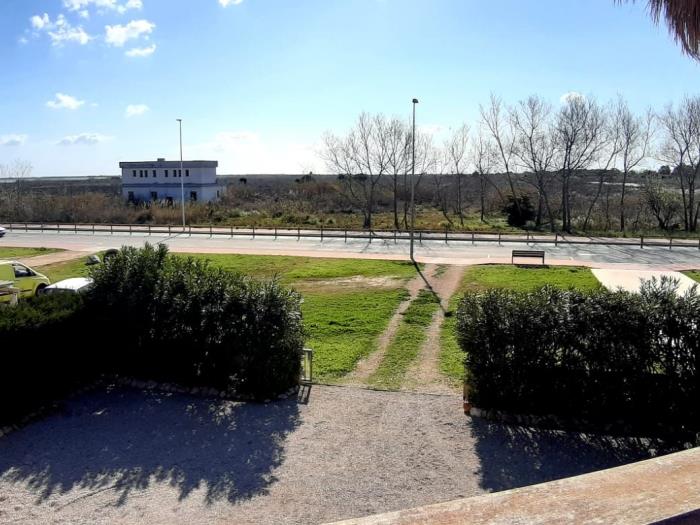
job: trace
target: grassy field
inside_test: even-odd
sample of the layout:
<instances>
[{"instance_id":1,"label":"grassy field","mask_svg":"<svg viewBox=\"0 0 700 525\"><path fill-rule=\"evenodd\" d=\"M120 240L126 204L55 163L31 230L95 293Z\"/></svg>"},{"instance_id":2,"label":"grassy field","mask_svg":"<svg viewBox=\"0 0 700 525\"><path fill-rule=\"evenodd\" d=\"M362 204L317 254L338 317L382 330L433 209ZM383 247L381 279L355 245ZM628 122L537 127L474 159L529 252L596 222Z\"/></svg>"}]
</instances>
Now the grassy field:
<instances>
[{"instance_id":1,"label":"grassy field","mask_svg":"<svg viewBox=\"0 0 700 525\"><path fill-rule=\"evenodd\" d=\"M10 247L0 247L0 259L12 259L25 258L58 252L63 250L47 248L32 248Z\"/></svg>"},{"instance_id":2,"label":"grassy field","mask_svg":"<svg viewBox=\"0 0 700 525\"><path fill-rule=\"evenodd\" d=\"M698 282L700 282L700 270L694 270L690 271L687 271L681 272L688 276L694 280Z\"/></svg>"},{"instance_id":3,"label":"grassy field","mask_svg":"<svg viewBox=\"0 0 700 525\"><path fill-rule=\"evenodd\" d=\"M406 372L411 364L416 358L426 337L426 330L430 324L433 316L439 305L439 301L433 293L427 290L421 290L418 296L411 303L405 313L397 332L377 370L370 376L369 383L373 386L385 389L398 389L401 385Z\"/></svg>"},{"instance_id":4,"label":"grassy field","mask_svg":"<svg viewBox=\"0 0 700 525\"><path fill-rule=\"evenodd\" d=\"M466 271L459 289L450 301L449 312L456 313L459 301L465 292L484 290L490 288L500 288L521 291L529 291L540 287L546 284L562 288L573 288L585 290L599 289L601 285L589 269L580 267L523 267L508 265L485 265L469 267ZM459 347L456 337L456 326L457 320L455 315L448 315L445 320L441 329L441 343L440 366L441 372L457 385L464 380L464 354Z\"/></svg>"}]
</instances>

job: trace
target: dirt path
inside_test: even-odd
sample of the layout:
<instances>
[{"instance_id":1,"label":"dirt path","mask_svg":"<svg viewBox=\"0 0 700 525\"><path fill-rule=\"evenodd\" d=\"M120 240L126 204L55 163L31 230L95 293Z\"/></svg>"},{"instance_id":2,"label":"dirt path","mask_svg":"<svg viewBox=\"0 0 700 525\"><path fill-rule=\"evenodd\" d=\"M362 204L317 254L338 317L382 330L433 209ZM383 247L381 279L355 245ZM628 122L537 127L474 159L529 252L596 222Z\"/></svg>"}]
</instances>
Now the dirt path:
<instances>
[{"instance_id":1,"label":"dirt path","mask_svg":"<svg viewBox=\"0 0 700 525\"><path fill-rule=\"evenodd\" d=\"M44 266L87 257L89 253L82 251L62 251L49 254L37 256L20 258L18 260L22 263L33 267Z\"/></svg>"},{"instance_id":2,"label":"dirt path","mask_svg":"<svg viewBox=\"0 0 700 525\"><path fill-rule=\"evenodd\" d=\"M407 390L425 393L454 393L454 389L446 382L439 369L439 360L441 345L440 335L442 326L450 300L458 288L465 270L465 266L449 266L445 272L438 276L429 279L431 287L440 299L441 306L435 314L427 331L427 337L418 357L408 370L401 390Z\"/></svg>"},{"instance_id":3,"label":"dirt path","mask_svg":"<svg viewBox=\"0 0 700 525\"><path fill-rule=\"evenodd\" d=\"M392 317L383 333L380 336L377 343L377 350L359 362L353 371L345 377L342 384L360 386L365 385L368 379L378 367L384 357L388 347L395 335L399 327L405 312L413 300L416 298L420 291L426 287L426 280L425 276L432 275L437 271L438 266L433 264L426 264L422 274L419 274L407 283L406 288L409 293L409 297L401 303Z\"/></svg>"}]
</instances>

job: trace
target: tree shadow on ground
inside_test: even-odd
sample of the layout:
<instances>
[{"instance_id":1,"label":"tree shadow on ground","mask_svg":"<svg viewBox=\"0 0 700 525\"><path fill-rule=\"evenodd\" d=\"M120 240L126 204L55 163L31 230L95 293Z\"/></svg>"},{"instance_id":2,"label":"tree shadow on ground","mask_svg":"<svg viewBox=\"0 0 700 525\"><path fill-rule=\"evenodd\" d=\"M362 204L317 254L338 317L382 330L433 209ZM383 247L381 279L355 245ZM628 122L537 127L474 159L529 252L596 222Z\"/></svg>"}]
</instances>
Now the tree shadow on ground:
<instances>
[{"instance_id":1,"label":"tree shadow on ground","mask_svg":"<svg viewBox=\"0 0 700 525\"><path fill-rule=\"evenodd\" d=\"M636 438L623 438L508 425L479 418L472 418L470 428L475 441L475 451L480 460L480 485L488 491L500 491L587 473L649 458L656 454L672 452L674 448L667 448L660 442Z\"/></svg>"},{"instance_id":2,"label":"tree shadow on ground","mask_svg":"<svg viewBox=\"0 0 700 525\"><path fill-rule=\"evenodd\" d=\"M69 403L62 412L3 438L0 442L0 482L25 483L37 496L37 503L75 489L91 494L109 490L116 491L115 505L123 505L133 491L147 489L152 483L166 483L177 489L181 500L186 498L194 491L202 488L206 504L222 500L233 503L266 493L269 486L276 481L274 471L284 460L284 439L300 424L297 400L286 400L268 404L238 403L214 399L204 399L172 394L121 389L110 392L92 393Z\"/></svg>"}]
</instances>

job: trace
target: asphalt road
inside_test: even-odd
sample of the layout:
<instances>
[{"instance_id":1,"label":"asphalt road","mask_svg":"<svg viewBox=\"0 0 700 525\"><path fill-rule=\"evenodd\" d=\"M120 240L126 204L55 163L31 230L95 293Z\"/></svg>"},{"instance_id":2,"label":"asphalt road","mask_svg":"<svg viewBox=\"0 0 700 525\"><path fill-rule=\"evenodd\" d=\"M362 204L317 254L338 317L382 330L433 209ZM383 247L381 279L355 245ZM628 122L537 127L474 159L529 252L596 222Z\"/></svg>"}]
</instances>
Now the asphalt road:
<instances>
[{"instance_id":1,"label":"asphalt road","mask_svg":"<svg viewBox=\"0 0 700 525\"><path fill-rule=\"evenodd\" d=\"M0 242L0 246L35 247L50 247L87 252L91 252L124 246L141 246L146 242L167 244L173 252L232 253L290 255L321 257L401 259L407 260L409 256L409 242L404 240L375 240L371 242L361 239L309 239L258 237L234 237L179 234L175 235L121 234L61 233L9 232ZM511 243L500 245L494 242L477 242L473 245L468 242L425 241L416 245L416 261L443 264L463 264L510 263L512 249L528 249L545 250L547 264L574 264L600 268L655 269L679 270L700 268L700 250L696 247L646 247L561 244L541 244Z\"/></svg>"}]
</instances>

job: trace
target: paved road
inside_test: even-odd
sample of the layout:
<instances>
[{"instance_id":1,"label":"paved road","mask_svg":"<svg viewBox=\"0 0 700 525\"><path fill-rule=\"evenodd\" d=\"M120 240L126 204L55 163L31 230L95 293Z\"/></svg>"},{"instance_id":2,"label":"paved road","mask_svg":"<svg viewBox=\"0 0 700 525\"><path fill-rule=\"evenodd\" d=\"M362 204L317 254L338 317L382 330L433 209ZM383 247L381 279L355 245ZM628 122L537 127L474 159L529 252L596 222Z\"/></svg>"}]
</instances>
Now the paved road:
<instances>
[{"instance_id":1,"label":"paved road","mask_svg":"<svg viewBox=\"0 0 700 525\"><path fill-rule=\"evenodd\" d=\"M285 238L217 237L180 235L114 234L35 233L10 232L0 242L0 246L37 247L52 247L87 252L126 245L141 246L146 242L165 243L175 252L274 254L298 255L319 257L408 259L409 246L407 241L374 241L370 243L365 240L349 239L346 243L341 239L326 240ZM576 264L599 268L614 268L679 270L700 268L700 249L687 247L671 249L658 247L642 248L629 246L573 245L539 244L531 248L545 251L548 264ZM510 262L511 249L529 248L526 243L511 243L500 246L495 243L467 243L461 242L427 241L417 245L416 256L417 261L441 264L477 264Z\"/></svg>"}]
</instances>

